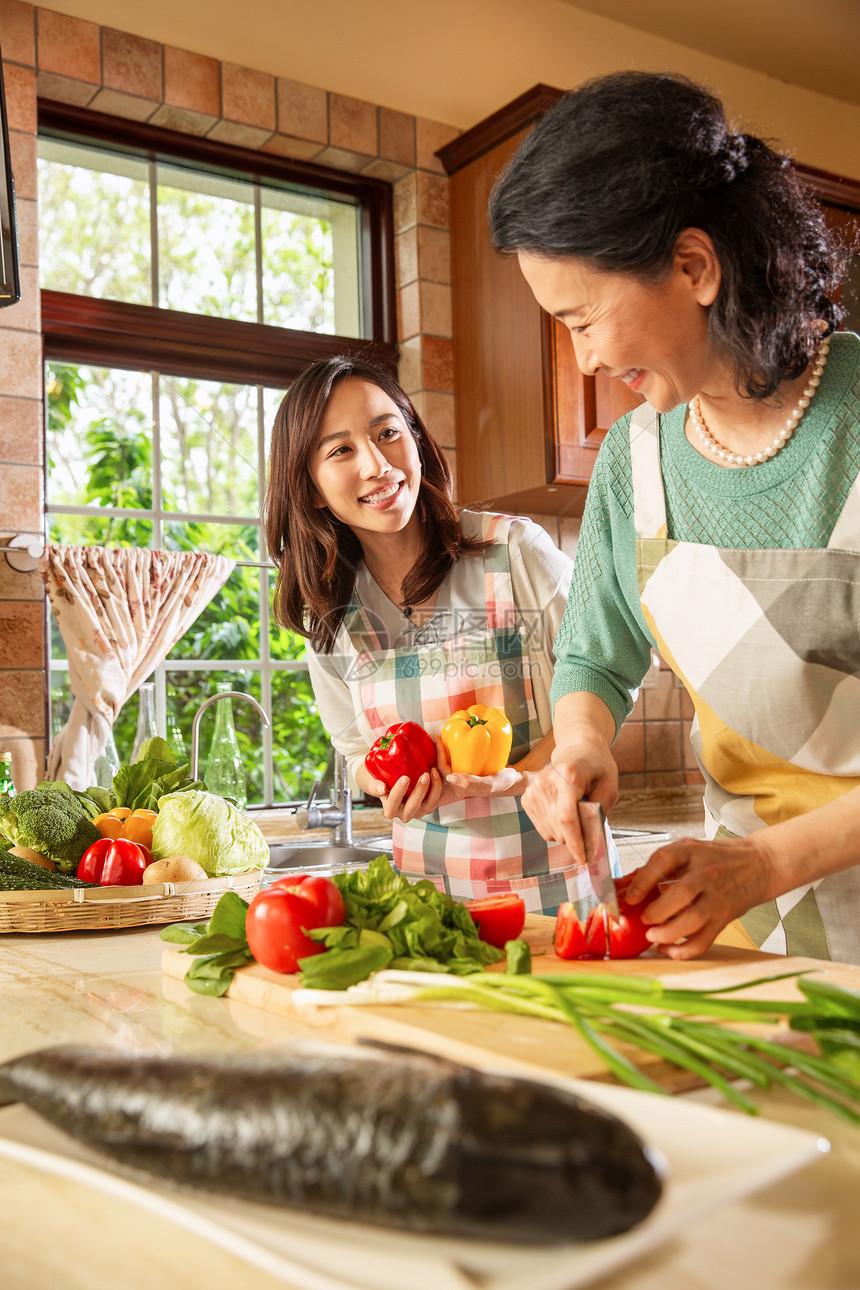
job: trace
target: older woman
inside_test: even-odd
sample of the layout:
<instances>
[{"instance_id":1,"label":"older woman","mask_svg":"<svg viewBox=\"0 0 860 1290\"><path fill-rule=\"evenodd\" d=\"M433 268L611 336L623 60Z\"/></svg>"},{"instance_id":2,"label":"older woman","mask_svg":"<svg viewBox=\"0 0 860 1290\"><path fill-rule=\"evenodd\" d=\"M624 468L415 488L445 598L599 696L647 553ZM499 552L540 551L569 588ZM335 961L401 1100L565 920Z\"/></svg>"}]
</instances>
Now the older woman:
<instances>
[{"instance_id":1,"label":"older woman","mask_svg":"<svg viewBox=\"0 0 860 1290\"><path fill-rule=\"evenodd\" d=\"M768 950L860 961L860 343L855 335L833 334L840 313L831 301L839 270L820 212L804 191L788 161L754 136L731 133L718 99L682 77L626 72L591 82L561 98L524 141L490 199L495 247L514 253L539 304L569 328L580 369L622 380L648 402L610 429L589 489L569 604L557 639L552 766L533 777L522 801L543 836L581 850L575 802L591 796L610 808L617 797L617 773L610 749L656 646L684 685L696 707L692 743L703 774L709 841L687 839L659 849L635 877L626 898L642 903L651 940L670 958L688 958L703 952L726 925L738 917L755 943Z\"/></svg>"}]
</instances>

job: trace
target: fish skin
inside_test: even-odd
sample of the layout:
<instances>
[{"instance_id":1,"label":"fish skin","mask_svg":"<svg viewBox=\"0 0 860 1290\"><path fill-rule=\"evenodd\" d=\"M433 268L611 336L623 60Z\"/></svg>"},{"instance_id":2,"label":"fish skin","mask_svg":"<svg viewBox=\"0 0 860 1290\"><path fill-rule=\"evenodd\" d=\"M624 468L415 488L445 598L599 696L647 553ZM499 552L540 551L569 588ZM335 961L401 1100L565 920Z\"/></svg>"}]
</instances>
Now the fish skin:
<instances>
[{"instance_id":1,"label":"fish skin","mask_svg":"<svg viewBox=\"0 0 860 1290\"><path fill-rule=\"evenodd\" d=\"M534 1081L482 1073L428 1055L312 1056L270 1052L204 1058L127 1055L110 1049L65 1045L35 1051L0 1065L0 1105L20 1101L68 1134L124 1166L178 1184L332 1217L459 1237L539 1243L583 1242L626 1232L649 1214L661 1195L660 1174L637 1135L619 1119L568 1092Z\"/></svg>"}]
</instances>

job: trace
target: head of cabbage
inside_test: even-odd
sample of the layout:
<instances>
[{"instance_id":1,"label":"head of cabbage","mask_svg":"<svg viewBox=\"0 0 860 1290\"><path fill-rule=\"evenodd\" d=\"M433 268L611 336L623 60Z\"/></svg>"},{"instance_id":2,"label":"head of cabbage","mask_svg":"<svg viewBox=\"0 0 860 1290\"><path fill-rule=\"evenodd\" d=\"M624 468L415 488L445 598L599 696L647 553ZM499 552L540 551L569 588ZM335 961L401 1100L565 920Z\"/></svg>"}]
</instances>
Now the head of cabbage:
<instances>
[{"instance_id":1,"label":"head of cabbage","mask_svg":"<svg viewBox=\"0 0 860 1290\"><path fill-rule=\"evenodd\" d=\"M153 825L152 853L155 860L176 855L186 856L197 862L209 876L214 877L268 866L270 858L269 847L259 827L234 805L222 797L200 790L190 790L165 795L158 801L158 813Z\"/></svg>"}]
</instances>

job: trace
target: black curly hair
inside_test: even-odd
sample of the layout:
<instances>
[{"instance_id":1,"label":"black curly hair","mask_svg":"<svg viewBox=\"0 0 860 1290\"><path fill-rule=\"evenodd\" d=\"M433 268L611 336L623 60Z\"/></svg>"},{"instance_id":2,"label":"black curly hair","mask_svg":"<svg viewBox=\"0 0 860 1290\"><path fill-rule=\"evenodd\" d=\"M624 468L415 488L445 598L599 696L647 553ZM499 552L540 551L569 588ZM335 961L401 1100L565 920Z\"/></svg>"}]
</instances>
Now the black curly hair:
<instances>
[{"instance_id":1,"label":"black curly hair","mask_svg":"<svg viewBox=\"0 0 860 1290\"><path fill-rule=\"evenodd\" d=\"M678 236L685 227L701 228L711 236L723 273L719 295L708 311L711 343L734 360L738 390L757 400L773 395L783 380L799 377L809 362L819 337L836 329L842 313L829 297L839 283L841 255L817 204L807 192L789 159L752 134L731 134L720 99L682 75L625 71L592 80L564 95L533 128L496 182L488 206L494 248L581 259L593 269L630 274L644 281L659 282L668 272Z\"/></svg>"}]
</instances>

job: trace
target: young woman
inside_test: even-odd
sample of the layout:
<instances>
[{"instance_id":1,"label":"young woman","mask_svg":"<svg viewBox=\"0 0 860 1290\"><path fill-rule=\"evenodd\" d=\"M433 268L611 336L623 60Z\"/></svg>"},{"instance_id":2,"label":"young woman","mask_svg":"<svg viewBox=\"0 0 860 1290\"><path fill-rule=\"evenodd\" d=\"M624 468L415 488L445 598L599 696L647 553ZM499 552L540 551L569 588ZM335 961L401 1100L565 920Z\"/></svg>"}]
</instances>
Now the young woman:
<instances>
[{"instance_id":1,"label":"young woman","mask_svg":"<svg viewBox=\"0 0 860 1290\"><path fill-rule=\"evenodd\" d=\"M571 596L557 644L553 769L535 777L525 796L527 808L543 836L579 849L576 802L589 795L612 807L618 782L610 748L656 645L695 704L694 749L706 782L705 807L711 841L681 840L656 852L630 885L627 900L643 901L652 941L673 959L698 955L738 916L754 942L767 950L860 961L860 340L836 333L838 263L820 212L785 158L756 137L731 132L718 99L680 76L625 72L590 82L562 97L523 142L490 200L495 247L514 253L538 303L568 326L580 369L621 379L648 402L613 427L602 447L589 491Z\"/></svg>"},{"instance_id":2,"label":"young woman","mask_svg":"<svg viewBox=\"0 0 860 1290\"><path fill-rule=\"evenodd\" d=\"M309 670L322 721L361 789L380 798L393 826L395 863L407 874L428 877L457 898L475 898L511 890L521 893L529 909L551 911L577 891L574 862L563 844L544 842L519 802L530 772L547 764L552 747L549 695L554 660L552 645L566 602L572 566L540 527L526 519L454 510L448 464L404 392L386 369L358 359L337 358L313 364L295 381L278 411L273 432L266 516L268 547L278 569L274 611L278 622L306 636ZM389 790L366 769L363 758L376 738L397 721L417 721L435 738L450 714L477 702L504 709L514 729L509 767L488 777L451 775L440 748L438 765L409 791L406 779Z\"/></svg>"}]
</instances>

